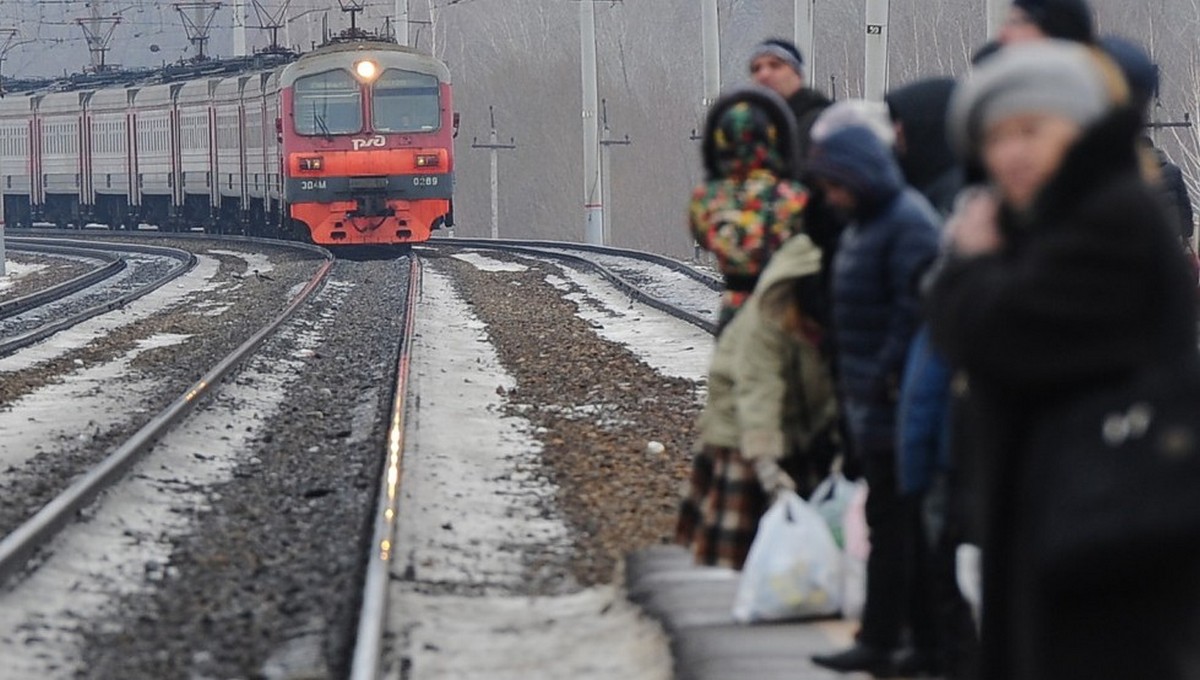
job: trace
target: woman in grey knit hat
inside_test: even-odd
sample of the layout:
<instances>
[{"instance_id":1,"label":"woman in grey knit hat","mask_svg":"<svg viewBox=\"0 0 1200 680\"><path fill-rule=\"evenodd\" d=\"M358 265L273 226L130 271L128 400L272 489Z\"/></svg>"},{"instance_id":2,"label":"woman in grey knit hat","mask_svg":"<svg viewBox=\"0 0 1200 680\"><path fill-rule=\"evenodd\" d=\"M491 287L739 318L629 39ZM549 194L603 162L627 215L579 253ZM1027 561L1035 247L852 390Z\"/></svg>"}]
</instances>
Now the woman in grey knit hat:
<instances>
[{"instance_id":1,"label":"woman in grey knit hat","mask_svg":"<svg viewBox=\"0 0 1200 680\"><path fill-rule=\"evenodd\" d=\"M935 282L928 301L934 341L967 380L962 416L967 431L954 454L963 472L968 520L973 539L982 546L981 672L985 680L1088 678L1196 678L1195 650L1200 648L1200 540L1148 543L1148 537L1114 521L1089 545L1061 518L1096 491L1094 465L1080 462L1088 434L1075 427L1077 407L1145 376L1166 371L1190 386L1200 384L1194 295L1186 267L1160 202L1141 175L1135 142L1141 131L1138 113L1125 104L1121 81L1094 51L1055 41L1003 50L979 66L956 90L951 109L952 141L963 162L980 170L987 183L968 198L946 231L951 258ZM1155 489L1121 488L1118 480L1104 503L1133 499L1150 509L1157 502ZM1089 558L1063 548L1073 541Z\"/></svg>"}]
</instances>

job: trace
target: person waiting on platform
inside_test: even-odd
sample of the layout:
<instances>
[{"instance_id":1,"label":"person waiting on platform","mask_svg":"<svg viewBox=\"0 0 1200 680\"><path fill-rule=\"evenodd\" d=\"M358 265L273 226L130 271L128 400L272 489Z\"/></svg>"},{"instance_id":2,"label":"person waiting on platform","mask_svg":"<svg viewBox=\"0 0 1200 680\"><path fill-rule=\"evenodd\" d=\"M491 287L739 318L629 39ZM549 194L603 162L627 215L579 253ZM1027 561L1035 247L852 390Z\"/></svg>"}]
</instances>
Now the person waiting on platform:
<instances>
[{"instance_id":1,"label":"person waiting on platform","mask_svg":"<svg viewBox=\"0 0 1200 680\"><path fill-rule=\"evenodd\" d=\"M1195 678L1200 637L1200 546L1194 539L1199 518L1193 487L1180 489L1169 481L1196 469L1197 317L1186 265L1160 199L1142 176L1136 148L1142 125L1117 68L1096 52L1071 43L1053 41L1002 50L981 64L955 91L950 119L956 150L967 165L981 169L988 183L971 195L947 234L953 256L933 283L929 303L932 338L965 380L969 449L962 452L982 546L981 672L984 680L1045 680L1067 678ZM1153 487L1129 485L1115 470L1166 471L1165 455L1176 463ZM1159 432L1182 398L1193 415ZM1156 400L1139 385L1174 385L1170 398ZM1153 515L1183 491L1182 511ZM1162 539L1187 525L1193 527L1187 540ZM1133 424L1109 416L1133 412Z\"/></svg>"}]
</instances>

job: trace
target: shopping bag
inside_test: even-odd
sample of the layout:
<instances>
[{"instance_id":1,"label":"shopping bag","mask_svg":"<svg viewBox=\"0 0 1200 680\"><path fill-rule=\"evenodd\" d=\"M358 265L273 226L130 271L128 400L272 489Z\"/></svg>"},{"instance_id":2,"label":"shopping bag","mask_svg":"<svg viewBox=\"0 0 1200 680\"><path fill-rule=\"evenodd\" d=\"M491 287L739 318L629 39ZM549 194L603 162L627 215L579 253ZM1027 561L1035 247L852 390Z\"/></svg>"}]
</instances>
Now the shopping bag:
<instances>
[{"instance_id":1,"label":"shopping bag","mask_svg":"<svg viewBox=\"0 0 1200 680\"><path fill-rule=\"evenodd\" d=\"M742 572L733 610L734 620L743 623L835 615L839 611L838 588L840 555L828 526L816 510L793 492L782 492L761 520Z\"/></svg>"},{"instance_id":2,"label":"shopping bag","mask_svg":"<svg viewBox=\"0 0 1200 680\"><path fill-rule=\"evenodd\" d=\"M818 485L812 494L810 502L826 522L836 543L839 548L845 548L844 521L846 511L858 487L855 483L850 481L840 472L834 472Z\"/></svg>"},{"instance_id":3,"label":"shopping bag","mask_svg":"<svg viewBox=\"0 0 1200 680\"><path fill-rule=\"evenodd\" d=\"M869 530L866 520L866 501L869 491L865 482L861 481L853 484L854 490L842 520L845 541L841 577L841 610L843 618L852 619L860 618L866 600L866 566L870 551Z\"/></svg>"}]
</instances>

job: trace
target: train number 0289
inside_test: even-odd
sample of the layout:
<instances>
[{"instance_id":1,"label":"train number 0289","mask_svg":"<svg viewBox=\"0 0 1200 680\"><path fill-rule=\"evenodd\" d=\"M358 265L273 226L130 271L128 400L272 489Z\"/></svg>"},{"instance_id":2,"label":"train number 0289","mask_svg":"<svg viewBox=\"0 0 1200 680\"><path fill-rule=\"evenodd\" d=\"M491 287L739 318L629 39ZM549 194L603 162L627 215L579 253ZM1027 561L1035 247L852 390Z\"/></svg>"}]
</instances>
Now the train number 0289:
<instances>
[{"instance_id":1,"label":"train number 0289","mask_svg":"<svg viewBox=\"0 0 1200 680\"><path fill-rule=\"evenodd\" d=\"M437 186L439 183L439 178L435 176L419 176L413 178L413 186Z\"/></svg>"},{"instance_id":2,"label":"train number 0289","mask_svg":"<svg viewBox=\"0 0 1200 680\"><path fill-rule=\"evenodd\" d=\"M328 188L325 180L301 180L301 189L305 191L319 190Z\"/></svg>"}]
</instances>

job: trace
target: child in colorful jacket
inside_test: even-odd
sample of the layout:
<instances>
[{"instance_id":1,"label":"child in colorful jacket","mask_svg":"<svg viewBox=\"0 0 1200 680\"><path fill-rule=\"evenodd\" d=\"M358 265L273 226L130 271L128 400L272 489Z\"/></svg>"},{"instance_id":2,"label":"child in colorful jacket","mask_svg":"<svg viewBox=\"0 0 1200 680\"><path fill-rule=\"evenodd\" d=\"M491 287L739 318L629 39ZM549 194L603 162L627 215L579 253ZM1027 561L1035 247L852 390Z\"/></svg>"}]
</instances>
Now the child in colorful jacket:
<instances>
[{"instance_id":1,"label":"child in colorful jacket","mask_svg":"<svg viewBox=\"0 0 1200 680\"><path fill-rule=\"evenodd\" d=\"M726 283L718 325L722 330L750 295L770 256L791 236L804 230L802 214L808 202L808 193L804 186L793 178L797 171L795 124L785 102L772 92L761 88L749 88L731 92L716 103L709 114L703 141L703 151L707 180L693 191L689 208L691 232L699 245L716 256Z\"/></svg>"}]
</instances>

